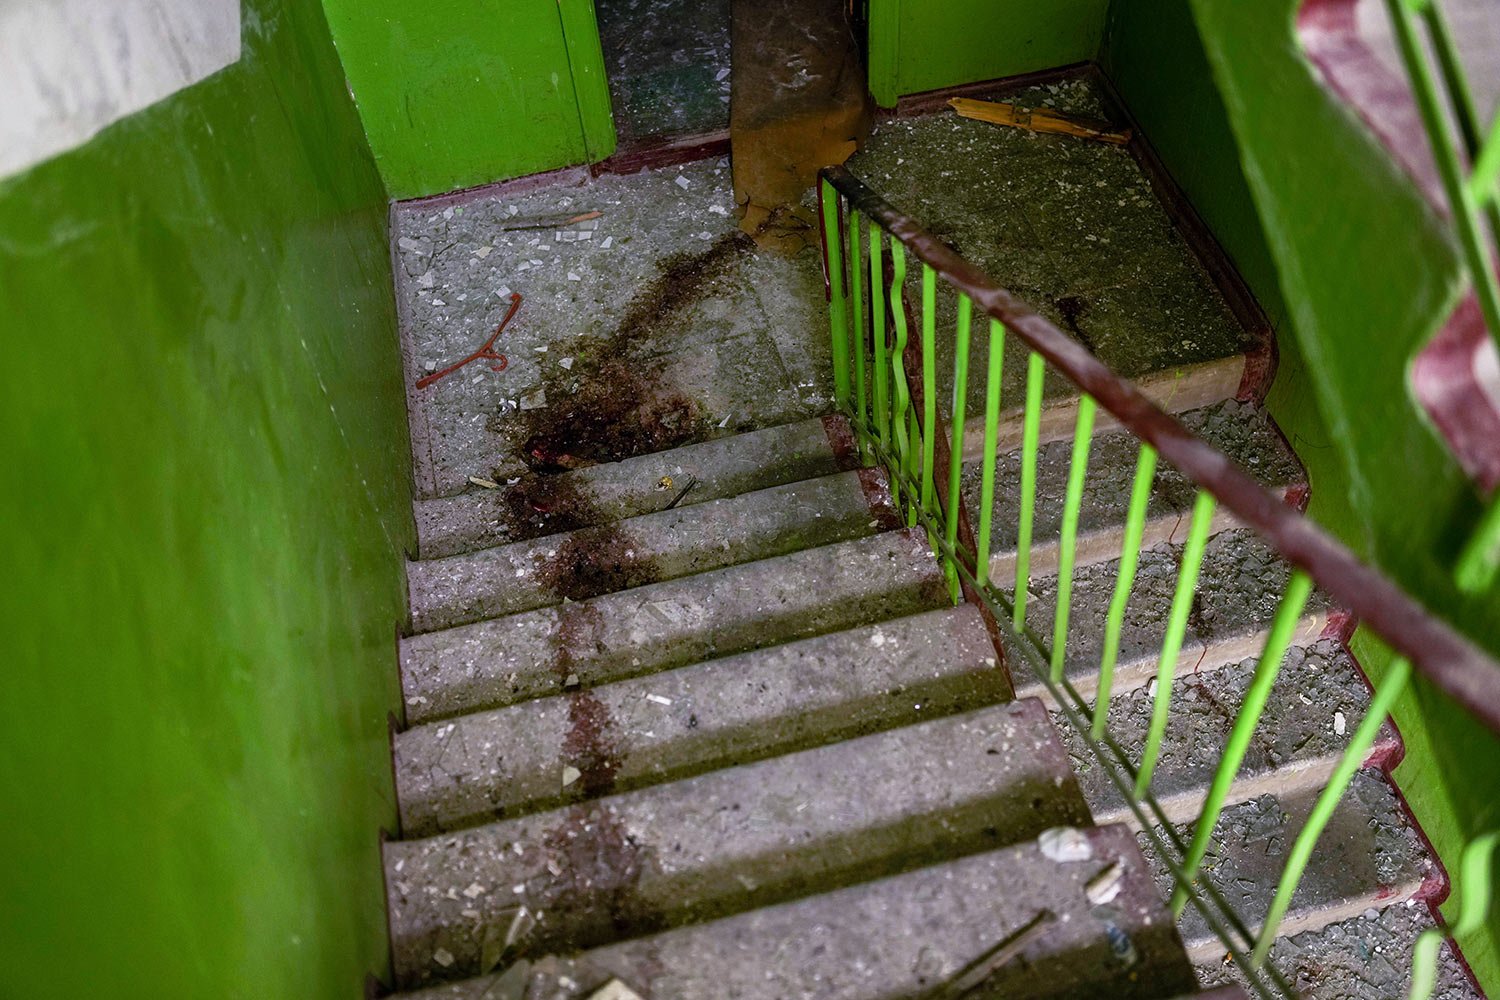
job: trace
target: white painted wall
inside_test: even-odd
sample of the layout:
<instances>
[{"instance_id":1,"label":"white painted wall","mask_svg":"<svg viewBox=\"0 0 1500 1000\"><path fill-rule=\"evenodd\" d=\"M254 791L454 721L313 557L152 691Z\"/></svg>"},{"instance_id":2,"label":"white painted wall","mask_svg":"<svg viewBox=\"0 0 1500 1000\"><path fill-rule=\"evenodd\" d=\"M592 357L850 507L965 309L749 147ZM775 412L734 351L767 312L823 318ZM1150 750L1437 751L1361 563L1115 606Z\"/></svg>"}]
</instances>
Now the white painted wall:
<instances>
[{"instance_id":1,"label":"white painted wall","mask_svg":"<svg viewBox=\"0 0 1500 1000\"><path fill-rule=\"evenodd\" d=\"M240 56L240 0L0 0L0 177L11 175L85 142L103 128L237 61Z\"/></svg>"}]
</instances>

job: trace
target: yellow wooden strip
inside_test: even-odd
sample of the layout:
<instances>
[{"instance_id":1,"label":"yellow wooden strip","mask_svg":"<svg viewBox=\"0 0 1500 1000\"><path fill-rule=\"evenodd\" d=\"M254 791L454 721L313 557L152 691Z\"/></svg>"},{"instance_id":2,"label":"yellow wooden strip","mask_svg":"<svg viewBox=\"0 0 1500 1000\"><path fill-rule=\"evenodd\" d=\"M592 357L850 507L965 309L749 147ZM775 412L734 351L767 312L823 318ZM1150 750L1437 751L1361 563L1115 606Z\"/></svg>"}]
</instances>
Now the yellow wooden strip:
<instances>
[{"instance_id":1,"label":"yellow wooden strip","mask_svg":"<svg viewBox=\"0 0 1500 1000\"><path fill-rule=\"evenodd\" d=\"M948 103L962 117L1039 132L1066 134L1117 145L1126 143L1130 137L1130 130L1119 130L1105 123L1078 120L1043 109L1030 110L1009 103L993 102L964 98L952 98Z\"/></svg>"}]
</instances>

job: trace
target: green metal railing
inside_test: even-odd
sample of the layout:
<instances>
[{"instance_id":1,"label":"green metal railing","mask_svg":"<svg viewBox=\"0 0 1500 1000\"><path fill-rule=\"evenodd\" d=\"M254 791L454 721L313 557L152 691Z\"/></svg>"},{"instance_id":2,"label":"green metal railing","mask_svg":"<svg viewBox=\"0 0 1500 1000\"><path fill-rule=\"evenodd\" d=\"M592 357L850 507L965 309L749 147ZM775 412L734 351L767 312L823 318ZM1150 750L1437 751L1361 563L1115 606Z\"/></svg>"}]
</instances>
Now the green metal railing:
<instances>
[{"instance_id":1,"label":"green metal railing","mask_svg":"<svg viewBox=\"0 0 1500 1000\"><path fill-rule=\"evenodd\" d=\"M1500 349L1500 280L1496 274L1495 242L1500 240L1500 113L1485 136L1482 132L1474 102L1450 29L1436 0L1386 0L1388 13L1446 197L1452 212L1453 226L1485 325ZM1488 589L1500 578L1500 493L1496 493L1459 556L1454 575L1461 589L1476 593ZM1435 70L1422 43L1423 34L1438 64ZM1444 115L1444 102L1452 116Z\"/></svg>"},{"instance_id":2,"label":"green metal railing","mask_svg":"<svg viewBox=\"0 0 1500 1000\"><path fill-rule=\"evenodd\" d=\"M824 169L819 186L829 295L836 401L853 425L866 461L883 465L906 525L923 527L955 594L980 605L991 615L1012 672L1020 660L1041 682L1129 806L1148 842L1174 879L1173 912L1194 906L1260 997L1296 995L1266 958L1307 863L1338 802L1368 756L1381 724L1414 670L1500 733L1500 667L1160 409L1076 342L885 202L844 168ZM1353 613L1399 654L1295 842L1266 921L1254 932L1203 876L1205 857L1271 690L1316 586ZM1220 507L1257 534L1293 567L1212 783L1187 837L1180 835L1151 790L1171 710L1172 690L1209 535ZM1149 727L1137 759L1108 729L1108 710L1154 481L1164 461L1197 486L1160 653ZM1082 499L1089 484L1089 453L1100 408L1137 439L1137 455L1115 581L1090 705L1069 676L1067 656ZM1076 400L1070 466L1058 535L1056 597L1047 640L1028 620L1044 390L1048 376L1065 378ZM994 580L997 472L1002 423L1013 436L1019 418L1018 506L1014 525L1013 574ZM1025 353L1025 382L1019 416L1002 408L1006 342ZM982 441L975 454L966 453L971 375L983 371ZM939 408L939 313L956 317L941 346L952 349L952 399ZM960 495L966 461L980 466L976 524ZM1487 911L1487 882L1472 879L1474 906ZM982 366L972 356L980 345L986 354ZM908 282L909 257L917 269Z\"/></svg>"}]
</instances>

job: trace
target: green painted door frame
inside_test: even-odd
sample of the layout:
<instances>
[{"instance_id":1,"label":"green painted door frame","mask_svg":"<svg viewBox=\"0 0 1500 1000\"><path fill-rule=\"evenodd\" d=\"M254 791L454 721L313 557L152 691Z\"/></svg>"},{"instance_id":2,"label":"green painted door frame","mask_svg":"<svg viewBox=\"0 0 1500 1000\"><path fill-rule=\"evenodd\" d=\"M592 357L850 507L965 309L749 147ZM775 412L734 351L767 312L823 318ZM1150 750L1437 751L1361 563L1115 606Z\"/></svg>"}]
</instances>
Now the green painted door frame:
<instances>
[{"instance_id":1,"label":"green painted door frame","mask_svg":"<svg viewBox=\"0 0 1500 1000\"><path fill-rule=\"evenodd\" d=\"M382 177L391 196L400 199L440 193L604 158L613 153L616 142L602 51L592 0L511 0L499 5L476 0L438 0L419 6L399 0L323 0L336 43Z\"/></svg>"}]
</instances>

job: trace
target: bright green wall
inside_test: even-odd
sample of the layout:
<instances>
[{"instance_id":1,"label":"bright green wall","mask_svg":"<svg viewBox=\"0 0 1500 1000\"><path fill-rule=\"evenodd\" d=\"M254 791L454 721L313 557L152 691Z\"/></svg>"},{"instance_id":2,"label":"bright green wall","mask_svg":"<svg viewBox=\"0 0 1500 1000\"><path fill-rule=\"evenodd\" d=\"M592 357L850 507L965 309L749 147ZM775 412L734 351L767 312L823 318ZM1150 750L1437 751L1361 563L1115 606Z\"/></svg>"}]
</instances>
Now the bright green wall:
<instances>
[{"instance_id":1,"label":"bright green wall","mask_svg":"<svg viewBox=\"0 0 1500 1000\"><path fill-rule=\"evenodd\" d=\"M394 823L386 716L397 703L394 632L403 611L402 552L411 541L409 468L387 239L387 204L317 0L246 0L242 61L109 129L87 145L0 184L0 309L5 337L0 523L4 525L5 727L0 739L0 996L23 998L354 998L387 961L378 832Z\"/></svg>"},{"instance_id":2,"label":"bright green wall","mask_svg":"<svg viewBox=\"0 0 1500 1000\"><path fill-rule=\"evenodd\" d=\"M940 4L926 0L869 0L869 70L871 90L881 107L893 106L899 96L955 85L1015 75L1093 59L1099 47L1109 0L1049 0L1043 4L1024 0L949 0Z\"/></svg>"},{"instance_id":3,"label":"bright green wall","mask_svg":"<svg viewBox=\"0 0 1500 1000\"><path fill-rule=\"evenodd\" d=\"M607 84L591 0L430 0L324 0L332 30L381 174L392 197L405 198L448 191L606 157L614 150L615 140Z\"/></svg>"},{"instance_id":4,"label":"bright green wall","mask_svg":"<svg viewBox=\"0 0 1500 1000\"><path fill-rule=\"evenodd\" d=\"M1492 650L1500 654L1500 597L1465 598L1453 587L1450 574L1457 548L1479 511L1477 496L1412 398L1406 381L1410 359L1443 322L1460 289L1455 249L1420 196L1354 116L1324 89L1300 53L1292 28L1297 0L1227 3L1216 0L1113 0L1103 62L1159 151L1280 326L1281 365L1268 405L1310 471L1313 516L1433 609ZM1500 823L1500 743L1424 684L1416 686L1394 712L1409 748L1398 777L1418 816L1451 869L1466 838ZM1489 930L1464 941L1465 953L1491 992L1500 993L1500 920ZM1380 676L1390 653L1362 629L1352 645L1369 671Z\"/></svg>"}]
</instances>

